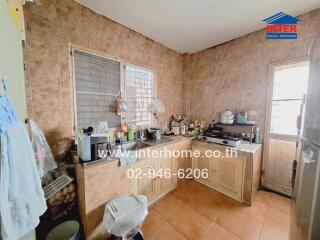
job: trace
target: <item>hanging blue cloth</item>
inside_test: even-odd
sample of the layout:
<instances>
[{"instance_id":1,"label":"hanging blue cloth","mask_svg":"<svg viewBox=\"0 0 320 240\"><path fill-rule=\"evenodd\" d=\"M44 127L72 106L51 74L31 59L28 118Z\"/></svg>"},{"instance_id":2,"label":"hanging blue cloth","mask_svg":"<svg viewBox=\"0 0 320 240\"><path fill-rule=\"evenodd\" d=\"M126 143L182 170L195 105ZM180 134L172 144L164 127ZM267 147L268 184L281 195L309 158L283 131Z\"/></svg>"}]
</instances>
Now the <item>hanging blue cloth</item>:
<instances>
[{"instance_id":1,"label":"hanging blue cloth","mask_svg":"<svg viewBox=\"0 0 320 240\"><path fill-rule=\"evenodd\" d=\"M7 127L12 126L19 123L19 120L15 110L9 99L7 95L6 83L4 79L1 79L1 83L4 89L4 95L0 97L0 133L2 133Z\"/></svg>"},{"instance_id":2,"label":"hanging blue cloth","mask_svg":"<svg viewBox=\"0 0 320 240\"><path fill-rule=\"evenodd\" d=\"M39 223L39 217L44 213L47 208L43 190L41 184L41 180L37 170L35 157L26 127L19 119L15 109L11 103L6 91L6 86L3 79L2 83L6 93L0 97L0 125L1 147L0 176L0 216L1 230L0 239L7 240L17 240L36 228Z\"/></svg>"}]
</instances>

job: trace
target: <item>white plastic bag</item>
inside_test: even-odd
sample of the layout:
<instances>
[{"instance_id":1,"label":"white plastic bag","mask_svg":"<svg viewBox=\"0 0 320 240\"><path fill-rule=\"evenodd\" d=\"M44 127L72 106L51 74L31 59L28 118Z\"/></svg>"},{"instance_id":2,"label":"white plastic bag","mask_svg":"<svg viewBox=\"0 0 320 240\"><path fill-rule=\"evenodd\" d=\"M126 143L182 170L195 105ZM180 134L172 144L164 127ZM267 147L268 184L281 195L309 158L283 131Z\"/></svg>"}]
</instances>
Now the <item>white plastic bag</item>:
<instances>
[{"instance_id":1,"label":"white plastic bag","mask_svg":"<svg viewBox=\"0 0 320 240\"><path fill-rule=\"evenodd\" d=\"M50 148L43 133L39 127L33 120L29 119L29 121L31 132L31 141L33 148L33 149L37 163L37 165L40 177L42 177L48 173L50 171L57 167L57 165L54 158Z\"/></svg>"},{"instance_id":2,"label":"white plastic bag","mask_svg":"<svg viewBox=\"0 0 320 240\"><path fill-rule=\"evenodd\" d=\"M118 237L122 237L124 239L130 239L131 233L136 234L135 233L139 232L141 226L144 220L148 213L148 208L147 197L143 195L126 195L115 199L106 204L104 214L103 223L107 232L112 234ZM115 211L120 213L118 218L113 216L112 212L112 208L119 208ZM136 204L134 204L134 200L136 200Z\"/></svg>"}]
</instances>

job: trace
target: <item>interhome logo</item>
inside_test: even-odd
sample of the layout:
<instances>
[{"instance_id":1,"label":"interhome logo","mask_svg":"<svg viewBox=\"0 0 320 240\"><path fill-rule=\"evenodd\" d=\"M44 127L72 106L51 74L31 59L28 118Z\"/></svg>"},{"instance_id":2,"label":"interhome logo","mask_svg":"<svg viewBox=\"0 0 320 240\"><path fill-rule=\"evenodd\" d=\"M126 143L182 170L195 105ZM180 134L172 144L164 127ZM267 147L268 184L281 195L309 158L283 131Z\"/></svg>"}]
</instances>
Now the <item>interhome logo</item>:
<instances>
[{"instance_id":1,"label":"interhome logo","mask_svg":"<svg viewBox=\"0 0 320 240\"><path fill-rule=\"evenodd\" d=\"M269 39L297 39L297 25L300 21L300 20L285 13L281 12L278 13L270 17L263 20L263 22L267 22L266 32L267 30L266 38Z\"/></svg>"}]
</instances>

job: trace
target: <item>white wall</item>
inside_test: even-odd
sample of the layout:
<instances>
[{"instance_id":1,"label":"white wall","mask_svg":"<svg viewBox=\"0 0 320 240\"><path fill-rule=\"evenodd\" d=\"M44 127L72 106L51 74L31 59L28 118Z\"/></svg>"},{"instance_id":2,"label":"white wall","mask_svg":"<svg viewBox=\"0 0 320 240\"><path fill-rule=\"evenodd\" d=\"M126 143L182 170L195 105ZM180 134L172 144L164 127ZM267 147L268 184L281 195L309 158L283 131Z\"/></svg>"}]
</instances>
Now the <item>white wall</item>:
<instances>
[{"instance_id":1,"label":"white wall","mask_svg":"<svg viewBox=\"0 0 320 240\"><path fill-rule=\"evenodd\" d=\"M22 11L22 5L21 0L8 0L10 1L1 0L0 3L0 67L0 73L1 77L6 75L8 79L8 88L9 94L16 108L21 119L25 119L27 113L26 106L25 82L24 77L23 57L22 42L22 36L21 28L17 27L13 16L10 11L13 6L20 6L20 10ZM23 19L20 19L22 25L23 23ZM2 87L1 88L1 94L3 94Z\"/></svg>"},{"instance_id":2,"label":"white wall","mask_svg":"<svg viewBox=\"0 0 320 240\"><path fill-rule=\"evenodd\" d=\"M15 106L19 115L22 120L26 118L27 111L26 110L25 84L24 75L23 61L22 42L22 34L20 28L16 27L15 21L10 11L12 4L19 5L22 11L21 2L18 0L9 1L1 0L0 3L0 76L2 77L7 76L8 82L8 87L9 95ZM20 240L32 240L36 239L34 230ZM0 94L3 94L3 90L1 86ZM23 20L21 23L23 24Z\"/></svg>"}]
</instances>

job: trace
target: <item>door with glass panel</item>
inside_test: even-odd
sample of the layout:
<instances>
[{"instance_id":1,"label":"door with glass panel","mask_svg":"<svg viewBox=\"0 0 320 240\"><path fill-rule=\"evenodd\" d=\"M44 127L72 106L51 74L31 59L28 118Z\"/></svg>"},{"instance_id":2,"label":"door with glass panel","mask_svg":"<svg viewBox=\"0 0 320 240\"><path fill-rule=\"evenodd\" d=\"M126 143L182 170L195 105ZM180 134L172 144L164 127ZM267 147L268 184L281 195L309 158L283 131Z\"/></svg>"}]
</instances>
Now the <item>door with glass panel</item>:
<instances>
[{"instance_id":1,"label":"door with glass panel","mask_svg":"<svg viewBox=\"0 0 320 240\"><path fill-rule=\"evenodd\" d=\"M309 69L309 64L307 60L303 59L295 61L287 62L270 65L269 78L269 85L267 111L266 128L264 142L264 158L262 180L262 184L266 187L291 196L292 190L291 182L292 176L292 168L294 160L296 160L298 135L300 134L300 129L303 119L304 100L307 93L307 89Z\"/></svg>"}]
</instances>

